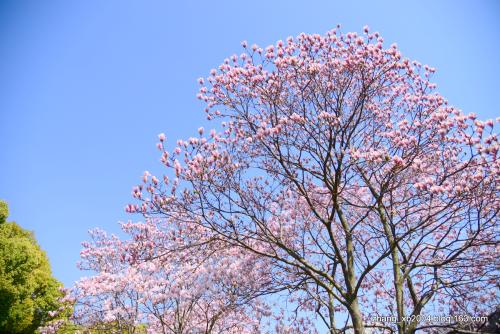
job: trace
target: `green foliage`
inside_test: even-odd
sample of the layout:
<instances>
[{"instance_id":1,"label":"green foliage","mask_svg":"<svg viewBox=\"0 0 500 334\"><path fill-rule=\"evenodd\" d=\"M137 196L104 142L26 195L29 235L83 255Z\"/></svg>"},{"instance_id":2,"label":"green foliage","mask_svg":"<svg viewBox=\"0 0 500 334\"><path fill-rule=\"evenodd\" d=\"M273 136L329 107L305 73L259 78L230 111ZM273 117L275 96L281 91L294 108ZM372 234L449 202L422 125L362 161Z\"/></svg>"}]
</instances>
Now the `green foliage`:
<instances>
[{"instance_id":1,"label":"green foliage","mask_svg":"<svg viewBox=\"0 0 500 334\"><path fill-rule=\"evenodd\" d=\"M86 328L84 327L80 328L81 333L88 334L97 334L108 333L113 334L117 333L124 334L147 334L147 329L146 325L142 324L131 326L124 326L115 321L116 322L111 322L92 325L92 328Z\"/></svg>"},{"instance_id":2,"label":"green foliage","mask_svg":"<svg viewBox=\"0 0 500 334\"><path fill-rule=\"evenodd\" d=\"M0 200L0 224L5 223L7 218L9 214L8 206L6 202Z\"/></svg>"},{"instance_id":3,"label":"green foliage","mask_svg":"<svg viewBox=\"0 0 500 334\"><path fill-rule=\"evenodd\" d=\"M34 333L39 326L49 319L48 312L59 308L58 299L62 294L59 288L61 284L52 276L49 262L45 253L38 245L32 233L23 229L14 222L6 222L8 208L6 202L0 201L0 217L1 221L0 228L0 333Z\"/></svg>"},{"instance_id":4,"label":"green foliage","mask_svg":"<svg viewBox=\"0 0 500 334\"><path fill-rule=\"evenodd\" d=\"M125 328L121 325L116 322L100 323L94 324L90 326L80 325L76 325L68 320L62 327L58 327L57 334L123 334L147 334L147 324L141 324L135 325L130 328Z\"/></svg>"}]
</instances>

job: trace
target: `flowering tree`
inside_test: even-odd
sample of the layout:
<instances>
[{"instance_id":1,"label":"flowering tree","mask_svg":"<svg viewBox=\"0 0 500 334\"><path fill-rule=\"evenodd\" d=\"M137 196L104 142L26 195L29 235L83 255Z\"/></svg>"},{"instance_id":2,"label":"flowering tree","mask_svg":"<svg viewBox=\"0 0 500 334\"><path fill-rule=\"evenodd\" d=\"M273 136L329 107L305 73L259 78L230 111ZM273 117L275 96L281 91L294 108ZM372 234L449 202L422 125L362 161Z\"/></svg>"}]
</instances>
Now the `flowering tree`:
<instances>
[{"instance_id":1,"label":"flowering tree","mask_svg":"<svg viewBox=\"0 0 500 334\"><path fill-rule=\"evenodd\" d=\"M213 239L206 240L193 229L188 229L184 235L179 225L174 229L164 224L149 222L122 224L122 229L131 235L131 240L121 241L115 236L109 236L100 229L90 231L92 241L83 243L81 269L97 273L90 277L85 277L78 281L70 294L65 298L76 302L76 310L72 319L75 325L79 325L88 330L124 333L173 333L255 333L262 317L267 312L257 298L270 285L265 276L266 267L259 258L251 254L243 253L236 247L229 248ZM58 332L59 326L68 326L60 321L43 328L43 333Z\"/></svg>"},{"instance_id":2,"label":"flowering tree","mask_svg":"<svg viewBox=\"0 0 500 334\"><path fill-rule=\"evenodd\" d=\"M153 330L166 323L173 333L226 333L239 326L234 332L314 332L327 328L330 333L373 331L407 333L458 324L417 321L421 315L489 314L498 304L497 216L500 205L498 197L498 141L491 120L484 122L449 105L429 81L434 69L402 57L395 44L385 50L382 38L365 27L363 36L332 30L323 36L302 34L263 49L243 42L244 54L232 56L200 83L199 99L205 102L208 120L221 121L206 137L202 127L196 137L178 141L171 153L165 149L166 137L161 133L158 145L167 171L161 178L145 173L142 184L132 190L138 202L127 206L127 211L145 214L147 225L130 223L126 228L133 238L129 243L106 238L106 247L99 245L84 250L84 259L100 274L80 283L79 298L98 298L98 309L91 314L101 319L137 321L139 310ZM264 313L259 311L273 293L284 299ZM210 332L206 327L217 313L222 327ZM178 312L197 314L181 325ZM395 315L395 323L377 321L376 316ZM255 323L264 316L277 327ZM189 295L187 304L179 302L184 293ZM179 326L194 328L182 332Z\"/></svg>"},{"instance_id":3,"label":"flowering tree","mask_svg":"<svg viewBox=\"0 0 500 334\"><path fill-rule=\"evenodd\" d=\"M122 224L123 229L132 235L132 241L123 242L115 237L109 237L101 230L92 231L93 242L84 244L82 268L100 273L90 278L84 278L76 284L76 293L82 306L76 314L77 321L81 324L102 326L109 322L122 331L134 332L139 323L148 324L148 331L156 333L251 333L260 318L259 305L254 301L264 282L268 284L262 272L265 268L253 254L243 254L236 248L227 248L216 241L193 237L196 233L195 229L187 229L185 236L180 227L167 234L168 226L150 223Z\"/></svg>"}]
</instances>

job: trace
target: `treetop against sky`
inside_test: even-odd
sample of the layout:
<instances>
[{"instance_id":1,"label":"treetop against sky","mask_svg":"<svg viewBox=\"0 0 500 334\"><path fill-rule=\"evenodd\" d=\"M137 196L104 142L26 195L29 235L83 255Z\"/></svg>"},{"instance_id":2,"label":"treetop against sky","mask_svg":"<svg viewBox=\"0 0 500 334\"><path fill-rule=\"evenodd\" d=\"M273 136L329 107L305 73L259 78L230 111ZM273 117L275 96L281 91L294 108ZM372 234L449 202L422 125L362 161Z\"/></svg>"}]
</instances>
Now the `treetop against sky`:
<instances>
[{"instance_id":1,"label":"treetop against sky","mask_svg":"<svg viewBox=\"0 0 500 334\"><path fill-rule=\"evenodd\" d=\"M449 104L433 84L434 68L403 56L395 43L385 48L382 36L365 25L361 33L341 31L340 26L323 34L303 34L286 38L264 48L242 41L243 52L227 58L205 78L200 78L198 98L204 102L207 120L214 125L209 132L199 126L196 136L170 141L163 132L157 136L163 170L159 173L144 172L141 183L131 191L135 201L125 207L128 213L138 213L140 221L129 221L120 226L127 236L120 238L95 228L91 233L92 241L83 243L81 269L90 271L90 276L82 278L68 294L75 303L74 322L97 329L107 325L128 333L145 324L152 333L321 333L373 332L396 333L432 332L437 327L457 328L464 325L460 321L423 323L416 320L428 314L487 316L498 306L498 214L499 148L494 119L478 120L476 113L465 113ZM397 316L397 323L373 320L388 314ZM48 326L46 333L54 332L54 326Z\"/></svg>"},{"instance_id":2,"label":"treetop against sky","mask_svg":"<svg viewBox=\"0 0 500 334\"><path fill-rule=\"evenodd\" d=\"M146 168L152 175L162 175L163 169L153 145L156 134L165 133L169 144L173 138L202 137L196 130L200 125L207 130L202 134L210 136L210 129L224 130L212 122L207 122L204 108L195 97L207 98L207 92L197 91L196 80L228 58L227 66L232 64L231 54L241 54L240 40L247 40L247 51L253 52L252 44L261 45L264 57L269 53L265 46L272 44L278 56L276 41L281 40L286 45L288 36L298 36L302 31L323 36L340 22L343 32L355 31L362 37L362 27L367 24L384 36L383 49L390 49L392 43L397 42L402 58L416 59L438 70L431 80L438 84L436 91L465 114L476 113L476 121L499 117L495 106L500 68L498 43L494 43L500 30L499 6L496 1L467 2L463 1L424 1L402 4L397 1L340 3L321 1L285 5L257 1L250 5L223 1L218 4L152 2L146 5L129 2L106 2L90 1L79 3L56 1L42 4L30 1L4 1L0 13L1 52L4 57L1 65L0 140L5 143L0 180L0 197L9 201L12 219L22 223L23 227L34 231L41 247L47 251L56 277L69 286L82 275L75 265L88 229L98 226L123 238L127 235L116 222L139 218L123 212L123 206L129 202L130 187ZM418 184L419 190L447 191L446 186L434 184L432 179L422 178ZM386 159L382 152L363 152L358 150L350 152L359 159L373 158ZM183 160L179 157L177 169L181 172ZM242 74L233 70L231 80ZM298 112L292 119L301 122ZM490 125L482 123L487 134ZM156 176L157 182L164 182L160 176ZM271 122L263 120L266 128Z\"/></svg>"}]
</instances>

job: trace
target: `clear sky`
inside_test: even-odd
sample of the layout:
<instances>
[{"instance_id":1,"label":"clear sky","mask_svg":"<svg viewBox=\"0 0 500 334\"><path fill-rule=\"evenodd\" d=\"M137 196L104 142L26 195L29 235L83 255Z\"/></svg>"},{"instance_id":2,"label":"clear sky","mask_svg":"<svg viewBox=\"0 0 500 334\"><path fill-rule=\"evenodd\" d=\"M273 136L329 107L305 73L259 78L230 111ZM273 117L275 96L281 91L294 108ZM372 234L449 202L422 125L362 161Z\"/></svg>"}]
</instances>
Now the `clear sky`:
<instances>
[{"instance_id":1,"label":"clear sky","mask_svg":"<svg viewBox=\"0 0 500 334\"><path fill-rule=\"evenodd\" d=\"M440 91L451 103L467 112L475 112L482 118L499 117L500 42L500 1L326 1L255 0L251 1L134 1L120 0L50 1L0 0L0 198L9 202L12 220L33 231L42 247L47 251L56 277L69 285L81 275L76 266L82 241L86 239L88 229L96 226L118 233L117 221L141 217L125 215L123 208L131 199L130 192L144 170L160 171L159 154L155 147L158 133L165 132L170 141L195 135L197 127L206 124L202 104L195 99L198 77L207 75L210 69L219 65L225 57L241 52L240 40L265 46L300 32L323 33L341 23L344 31L361 31L365 24L382 33L387 46L396 41L405 56L436 67L438 71L434 78Z\"/></svg>"}]
</instances>

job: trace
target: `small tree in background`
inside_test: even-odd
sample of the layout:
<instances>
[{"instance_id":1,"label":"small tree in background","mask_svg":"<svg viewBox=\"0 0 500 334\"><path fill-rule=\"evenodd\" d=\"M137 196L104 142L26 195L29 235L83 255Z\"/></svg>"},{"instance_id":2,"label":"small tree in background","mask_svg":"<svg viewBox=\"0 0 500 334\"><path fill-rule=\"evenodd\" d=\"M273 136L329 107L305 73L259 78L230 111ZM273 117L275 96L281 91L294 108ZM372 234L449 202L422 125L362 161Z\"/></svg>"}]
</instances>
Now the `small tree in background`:
<instances>
[{"instance_id":1,"label":"small tree in background","mask_svg":"<svg viewBox=\"0 0 500 334\"><path fill-rule=\"evenodd\" d=\"M0 332L12 334L19 333L34 333L39 326L52 318L51 313L59 309L60 305L58 300L62 295L60 290L61 285L52 275L49 263L45 252L41 250L32 233L23 229L14 222L7 222L8 212L7 202L0 201Z\"/></svg>"},{"instance_id":2,"label":"small tree in background","mask_svg":"<svg viewBox=\"0 0 500 334\"><path fill-rule=\"evenodd\" d=\"M323 36L302 34L263 49L243 43L245 52L225 60L206 80L200 79L201 88L198 97L205 102L209 120L220 120L220 127L206 135L201 127L198 136L178 141L172 152L165 150L165 136L161 133L158 144L167 173L159 178L145 172L142 183L132 193L141 203L127 205L127 211L143 213L147 223L127 223L125 230L133 239L123 242L114 237L105 237L85 248L81 256L98 274L81 282L73 293L82 303L79 312L106 322L124 321L130 325L142 318L155 325L149 329L159 333L315 333L327 327L329 333L404 332L460 327L458 318L448 323L419 318L424 315L488 315L498 304L498 243L499 179L498 140L491 120L484 122L449 105L429 79L435 69L402 57L395 44L385 50L381 36L365 28L363 37L355 33L340 34L336 29ZM199 327L200 316L185 316L198 305L227 305L218 301L230 295L234 304L215 313L218 325L239 317L240 327ZM385 322L376 316L394 316L395 322ZM100 301L101 308L93 308L88 299ZM226 293L234 283L233 295ZM272 297L279 302L271 308ZM202 282L188 278L201 277Z\"/></svg>"}]
</instances>

